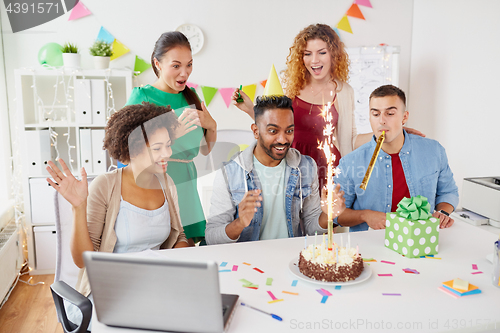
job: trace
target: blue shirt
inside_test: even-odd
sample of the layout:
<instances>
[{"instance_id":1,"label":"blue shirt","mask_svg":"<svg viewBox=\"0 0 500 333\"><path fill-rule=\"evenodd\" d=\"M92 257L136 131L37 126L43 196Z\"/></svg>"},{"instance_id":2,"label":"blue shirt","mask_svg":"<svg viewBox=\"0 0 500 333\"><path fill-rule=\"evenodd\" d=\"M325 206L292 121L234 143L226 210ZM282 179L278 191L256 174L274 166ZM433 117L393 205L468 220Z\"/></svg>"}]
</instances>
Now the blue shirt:
<instances>
[{"instance_id":1,"label":"blue shirt","mask_svg":"<svg viewBox=\"0 0 500 333\"><path fill-rule=\"evenodd\" d=\"M436 205L442 202L450 203L455 208L459 200L458 189L455 183L452 172L449 166L445 150L437 141L404 132L405 140L403 146L399 153L409 191L412 197L421 195L427 198L433 212ZM382 212L390 212L392 203L393 184L392 173L392 162L390 156L381 149L365 192L360 186L376 145L375 138L342 158L339 164L340 173L336 177L336 181L341 187L344 192L346 207L356 210L370 210ZM364 222L358 225L350 227L350 231L361 231L368 230L368 224Z\"/></svg>"}]
</instances>

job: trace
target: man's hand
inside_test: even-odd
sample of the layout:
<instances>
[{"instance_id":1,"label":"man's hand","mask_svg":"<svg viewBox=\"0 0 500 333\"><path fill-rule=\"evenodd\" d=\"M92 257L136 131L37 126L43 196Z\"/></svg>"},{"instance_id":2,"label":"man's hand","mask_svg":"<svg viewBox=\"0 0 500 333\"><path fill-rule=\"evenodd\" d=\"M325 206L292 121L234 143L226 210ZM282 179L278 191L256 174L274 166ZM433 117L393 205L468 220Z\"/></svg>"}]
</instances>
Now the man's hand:
<instances>
[{"instance_id":1,"label":"man's hand","mask_svg":"<svg viewBox=\"0 0 500 333\"><path fill-rule=\"evenodd\" d=\"M438 211L437 211L432 214L433 217L439 218L440 222L440 228L447 228L452 226L454 222L454 220L450 217Z\"/></svg>"},{"instance_id":2,"label":"man's hand","mask_svg":"<svg viewBox=\"0 0 500 333\"><path fill-rule=\"evenodd\" d=\"M368 224L370 228L375 229L385 229L386 223L386 213L369 210L365 210L363 214L364 221Z\"/></svg>"},{"instance_id":3,"label":"man's hand","mask_svg":"<svg viewBox=\"0 0 500 333\"><path fill-rule=\"evenodd\" d=\"M261 205L262 198L261 194L261 190L253 190L245 193L244 197L238 206L239 213L239 217L235 220L227 225L225 230L228 237L234 240L238 238L243 230L245 228L249 226L253 218L255 213Z\"/></svg>"}]
</instances>

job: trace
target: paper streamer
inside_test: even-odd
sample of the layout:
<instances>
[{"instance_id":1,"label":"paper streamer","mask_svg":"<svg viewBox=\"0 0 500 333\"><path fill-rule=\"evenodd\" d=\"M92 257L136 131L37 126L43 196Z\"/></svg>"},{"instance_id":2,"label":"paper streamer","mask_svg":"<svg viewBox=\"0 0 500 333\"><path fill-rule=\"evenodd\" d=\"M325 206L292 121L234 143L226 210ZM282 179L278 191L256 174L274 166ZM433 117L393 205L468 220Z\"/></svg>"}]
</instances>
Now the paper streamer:
<instances>
[{"instance_id":1,"label":"paper streamer","mask_svg":"<svg viewBox=\"0 0 500 333\"><path fill-rule=\"evenodd\" d=\"M73 8L69 17L68 21L70 21L78 19L89 15L92 14L85 6L80 0Z\"/></svg>"},{"instance_id":2,"label":"paper streamer","mask_svg":"<svg viewBox=\"0 0 500 333\"><path fill-rule=\"evenodd\" d=\"M141 58L136 55L135 60L134 68L134 72L139 72L138 74L136 73L133 74L138 75L140 74L151 67L151 63L147 62Z\"/></svg>"},{"instance_id":3,"label":"paper streamer","mask_svg":"<svg viewBox=\"0 0 500 333\"><path fill-rule=\"evenodd\" d=\"M354 4L355 4L371 8L373 8L370 2L370 0L354 0Z\"/></svg>"},{"instance_id":4,"label":"paper streamer","mask_svg":"<svg viewBox=\"0 0 500 333\"><path fill-rule=\"evenodd\" d=\"M131 51L123 44L116 39L115 39L112 46L113 50L113 54L110 58L110 60L113 60L118 58Z\"/></svg>"},{"instance_id":5,"label":"paper streamer","mask_svg":"<svg viewBox=\"0 0 500 333\"><path fill-rule=\"evenodd\" d=\"M242 89L243 92L249 96L253 103L255 97L256 89L256 84L252 84L252 85L243 86Z\"/></svg>"},{"instance_id":6,"label":"paper streamer","mask_svg":"<svg viewBox=\"0 0 500 333\"><path fill-rule=\"evenodd\" d=\"M218 90L222 97L227 107L229 107L231 103L231 97L235 89L233 88L219 88L219 90Z\"/></svg>"},{"instance_id":7,"label":"paper streamer","mask_svg":"<svg viewBox=\"0 0 500 333\"><path fill-rule=\"evenodd\" d=\"M352 34L353 33L351 28L350 24L346 15L344 15L337 25L337 28L344 31L348 32Z\"/></svg>"},{"instance_id":8,"label":"paper streamer","mask_svg":"<svg viewBox=\"0 0 500 333\"><path fill-rule=\"evenodd\" d=\"M112 35L103 27L102 26L97 36L97 40L101 40L106 42L107 43L113 43L115 39L113 35Z\"/></svg>"},{"instance_id":9,"label":"paper streamer","mask_svg":"<svg viewBox=\"0 0 500 333\"><path fill-rule=\"evenodd\" d=\"M346 13L347 16L353 17L365 20L365 19L362 13L357 4L353 4Z\"/></svg>"},{"instance_id":10,"label":"paper streamer","mask_svg":"<svg viewBox=\"0 0 500 333\"><path fill-rule=\"evenodd\" d=\"M218 89L214 87L202 86L201 87L204 98L205 104L208 107L210 103L215 95L217 93Z\"/></svg>"}]
</instances>

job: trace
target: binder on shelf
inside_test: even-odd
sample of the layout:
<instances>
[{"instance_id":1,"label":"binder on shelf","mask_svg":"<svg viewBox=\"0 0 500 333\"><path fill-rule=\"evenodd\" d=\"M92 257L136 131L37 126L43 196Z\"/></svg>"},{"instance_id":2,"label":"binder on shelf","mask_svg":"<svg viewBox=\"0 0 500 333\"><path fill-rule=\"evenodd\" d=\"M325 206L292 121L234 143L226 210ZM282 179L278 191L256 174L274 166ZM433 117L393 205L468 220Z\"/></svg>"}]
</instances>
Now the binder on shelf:
<instances>
[{"instance_id":1,"label":"binder on shelf","mask_svg":"<svg viewBox=\"0 0 500 333\"><path fill-rule=\"evenodd\" d=\"M93 161L92 148L91 129L80 129L80 156L81 166L85 168L86 172L89 174L93 174Z\"/></svg>"},{"instance_id":2,"label":"binder on shelf","mask_svg":"<svg viewBox=\"0 0 500 333\"><path fill-rule=\"evenodd\" d=\"M107 172L107 152L103 148L103 143L104 139L105 131L104 129L91 129L92 145L92 153L93 173L98 175Z\"/></svg>"},{"instance_id":3,"label":"binder on shelf","mask_svg":"<svg viewBox=\"0 0 500 333\"><path fill-rule=\"evenodd\" d=\"M47 182L45 178L39 177L29 178L29 186L31 214L31 224L45 225L48 224L54 224L55 222L54 197L56 190Z\"/></svg>"},{"instance_id":4,"label":"binder on shelf","mask_svg":"<svg viewBox=\"0 0 500 333\"><path fill-rule=\"evenodd\" d=\"M92 125L92 104L91 83L89 79L75 79L75 116L77 125Z\"/></svg>"},{"instance_id":5,"label":"binder on shelf","mask_svg":"<svg viewBox=\"0 0 500 333\"><path fill-rule=\"evenodd\" d=\"M102 79L91 79L92 114L92 121L93 125L99 125L104 127L106 124L106 100L105 81Z\"/></svg>"},{"instance_id":6,"label":"binder on shelf","mask_svg":"<svg viewBox=\"0 0 500 333\"><path fill-rule=\"evenodd\" d=\"M25 131L26 139L26 156L28 156L28 175L48 175L50 174L45 170L49 160L52 160L52 151L51 146L50 133L48 129L44 129L40 130L33 130Z\"/></svg>"}]
</instances>

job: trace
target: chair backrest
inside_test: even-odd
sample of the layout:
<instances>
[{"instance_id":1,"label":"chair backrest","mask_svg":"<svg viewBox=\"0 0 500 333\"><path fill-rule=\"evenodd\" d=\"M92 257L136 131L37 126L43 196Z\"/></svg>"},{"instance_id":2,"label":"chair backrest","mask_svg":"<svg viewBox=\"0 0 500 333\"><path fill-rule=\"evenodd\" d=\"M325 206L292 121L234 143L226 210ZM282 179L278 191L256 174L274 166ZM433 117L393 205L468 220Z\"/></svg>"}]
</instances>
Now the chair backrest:
<instances>
[{"instance_id":1,"label":"chair backrest","mask_svg":"<svg viewBox=\"0 0 500 333\"><path fill-rule=\"evenodd\" d=\"M56 229L56 264L54 281L64 281L70 286L74 288L76 285L80 269L73 261L70 248L71 236L73 225L73 214L71 205L59 192L55 191L55 211L56 221L55 225ZM89 185L92 179L88 179Z\"/></svg>"}]
</instances>

